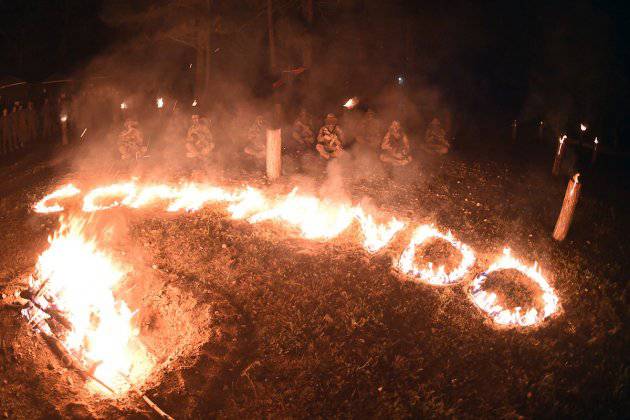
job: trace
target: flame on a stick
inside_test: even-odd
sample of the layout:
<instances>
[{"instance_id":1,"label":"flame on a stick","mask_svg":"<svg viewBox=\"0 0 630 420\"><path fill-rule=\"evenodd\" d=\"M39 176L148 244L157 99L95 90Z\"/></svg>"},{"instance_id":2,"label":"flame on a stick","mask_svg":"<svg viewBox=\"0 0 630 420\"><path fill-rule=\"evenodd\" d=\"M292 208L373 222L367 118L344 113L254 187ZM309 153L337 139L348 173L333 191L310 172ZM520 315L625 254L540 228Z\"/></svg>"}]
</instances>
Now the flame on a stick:
<instances>
[{"instance_id":1,"label":"flame on a stick","mask_svg":"<svg viewBox=\"0 0 630 420\"><path fill-rule=\"evenodd\" d=\"M164 104L164 101L162 97L158 97L160 98L157 98L156 102L157 108L163 108Z\"/></svg>"},{"instance_id":2,"label":"flame on a stick","mask_svg":"<svg viewBox=\"0 0 630 420\"><path fill-rule=\"evenodd\" d=\"M347 109L351 109L355 107L359 102L359 100L357 97L354 97L350 98L345 102L343 106Z\"/></svg>"}]
</instances>

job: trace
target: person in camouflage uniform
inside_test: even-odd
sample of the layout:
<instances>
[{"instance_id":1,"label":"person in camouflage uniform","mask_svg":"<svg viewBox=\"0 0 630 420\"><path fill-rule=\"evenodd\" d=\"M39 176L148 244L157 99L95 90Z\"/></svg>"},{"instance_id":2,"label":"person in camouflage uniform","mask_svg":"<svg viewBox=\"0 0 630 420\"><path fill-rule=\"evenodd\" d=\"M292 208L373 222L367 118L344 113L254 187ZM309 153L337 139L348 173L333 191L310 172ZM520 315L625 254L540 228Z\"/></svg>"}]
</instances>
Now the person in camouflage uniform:
<instances>
[{"instance_id":1,"label":"person in camouflage uniform","mask_svg":"<svg viewBox=\"0 0 630 420\"><path fill-rule=\"evenodd\" d=\"M294 141L294 147L299 153L312 149L315 139L312 118L304 108L301 109L299 114L293 125L292 133L292 137Z\"/></svg>"},{"instance_id":2,"label":"person in camouflage uniform","mask_svg":"<svg viewBox=\"0 0 630 420\"><path fill-rule=\"evenodd\" d=\"M425 142L423 146L422 145L423 149L430 153L442 155L448 153L450 147L450 143L446 139L445 134L445 130L441 126L439 119L434 118L426 131L425 136Z\"/></svg>"},{"instance_id":3,"label":"person in camouflage uniform","mask_svg":"<svg viewBox=\"0 0 630 420\"><path fill-rule=\"evenodd\" d=\"M37 112L34 108L34 105L32 101L28 101L27 106L26 113L27 135L28 142L32 144L38 139L38 123Z\"/></svg>"},{"instance_id":4,"label":"person in camouflage uniform","mask_svg":"<svg viewBox=\"0 0 630 420\"><path fill-rule=\"evenodd\" d=\"M118 140L118 148L122 160L126 160L137 159L143 156L147 152L148 148L144 142L142 134L138 127L138 122L131 119L127 119L124 124L124 129L120 134Z\"/></svg>"},{"instance_id":5,"label":"person in camouflage uniform","mask_svg":"<svg viewBox=\"0 0 630 420\"><path fill-rule=\"evenodd\" d=\"M51 143L53 142L53 138L55 135L55 112L53 107L48 98L45 98L41 110L42 123L41 126L41 137L44 142Z\"/></svg>"},{"instance_id":6,"label":"person in camouflage uniform","mask_svg":"<svg viewBox=\"0 0 630 420\"><path fill-rule=\"evenodd\" d=\"M11 124L9 112L7 108L3 108L0 123L0 139L1 143L0 151L2 155L6 155L13 152L13 146L11 142L12 137L11 128Z\"/></svg>"},{"instance_id":7,"label":"person in camouflage uniform","mask_svg":"<svg viewBox=\"0 0 630 420\"><path fill-rule=\"evenodd\" d=\"M214 148L213 137L209 127L209 124L206 118L202 118L197 114L193 114L191 118L192 123L188 130L186 138L186 156L191 159L206 160Z\"/></svg>"},{"instance_id":8,"label":"person in camouflage uniform","mask_svg":"<svg viewBox=\"0 0 630 420\"><path fill-rule=\"evenodd\" d=\"M248 145L244 148L244 152L249 155L260 159L264 159L266 155L266 133L267 125L263 115L258 115L253 123L248 130L247 137Z\"/></svg>"},{"instance_id":9,"label":"person in camouflage uniform","mask_svg":"<svg viewBox=\"0 0 630 420\"><path fill-rule=\"evenodd\" d=\"M382 135L381 128L381 123L372 109L368 109L359 126L356 138L358 143L363 144L373 149L378 149L381 144Z\"/></svg>"},{"instance_id":10,"label":"person in camouflage uniform","mask_svg":"<svg viewBox=\"0 0 630 420\"><path fill-rule=\"evenodd\" d=\"M381 161L398 166L402 166L407 164L412 161L412 157L409 154L410 147L408 138L398 121L394 120L391 124L383 139L381 146L382 152L380 156Z\"/></svg>"},{"instance_id":11,"label":"person in camouflage uniform","mask_svg":"<svg viewBox=\"0 0 630 420\"><path fill-rule=\"evenodd\" d=\"M317 139L318 143L316 149L319 153L321 157L327 160L338 157L343 153L343 143L344 137L342 129L338 125L338 121L335 115L329 112L325 119L325 124L320 128Z\"/></svg>"}]
</instances>

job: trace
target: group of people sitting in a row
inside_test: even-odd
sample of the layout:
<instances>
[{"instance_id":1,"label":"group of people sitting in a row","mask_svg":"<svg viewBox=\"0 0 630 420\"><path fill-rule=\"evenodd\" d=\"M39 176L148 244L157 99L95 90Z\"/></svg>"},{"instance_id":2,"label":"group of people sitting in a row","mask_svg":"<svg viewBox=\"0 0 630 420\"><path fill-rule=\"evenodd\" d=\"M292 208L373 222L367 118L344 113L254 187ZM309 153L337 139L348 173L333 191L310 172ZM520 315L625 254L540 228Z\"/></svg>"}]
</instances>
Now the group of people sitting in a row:
<instances>
[{"instance_id":1,"label":"group of people sitting in a row","mask_svg":"<svg viewBox=\"0 0 630 420\"><path fill-rule=\"evenodd\" d=\"M328 160L341 156L347 146L347 140L336 116L330 112L325 118L323 126L319 130L316 137L312 118L306 110L302 108L292 126L291 139L285 148L289 153L300 155L314 151L322 158ZM399 121L393 120L383 135L380 122L373 111L368 109L362 120L354 130L356 142L363 147L374 150L383 162L402 167L412 161L409 140ZM185 141L186 157L205 162L214 150L215 145L209 121L198 114L193 114ZM136 120L127 119L118 139L118 149L123 160L138 159L146 154L147 147ZM247 131L244 153L256 159L265 159L266 139L268 125L262 115L258 115ZM448 152L450 145L438 119L434 118L426 131L424 143L420 145L425 151L436 154L444 154Z\"/></svg>"}]
</instances>

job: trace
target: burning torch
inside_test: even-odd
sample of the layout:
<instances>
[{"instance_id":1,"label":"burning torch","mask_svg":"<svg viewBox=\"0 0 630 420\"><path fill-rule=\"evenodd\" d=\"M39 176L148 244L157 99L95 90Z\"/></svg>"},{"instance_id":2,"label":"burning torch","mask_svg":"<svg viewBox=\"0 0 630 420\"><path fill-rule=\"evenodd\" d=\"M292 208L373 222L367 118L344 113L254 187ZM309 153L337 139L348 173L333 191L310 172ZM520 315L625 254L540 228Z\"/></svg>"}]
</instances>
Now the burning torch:
<instances>
[{"instance_id":1,"label":"burning torch","mask_svg":"<svg viewBox=\"0 0 630 420\"><path fill-rule=\"evenodd\" d=\"M564 144L567 139L567 135L563 135L559 138L558 142L558 146L557 151L555 155L554 162L552 168L552 175L556 176L559 172L561 163L564 153Z\"/></svg>"},{"instance_id":2,"label":"burning torch","mask_svg":"<svg viewBox=\"0 0 630 420\"><path fill-rule=\"evenodd\" d=\"M66 145L68 144L67 123L68 116L64 113L63 112L60 116L60 122L62 137L62 145Z\"/></svg>"},{"instance_id":3,"label":"burning torch","mask_svg":"<svg viewBox=\"0 0 630 420\"><path fill-rule=\"evenodd\" d=\"M343 107L349 110L353 109L359 102L359 100L357 96L349 98L344 104Z\"/></svg>"},{"instance_id":4,"label":"burning torch","mask_svg":"<svg viewBox=\"0 0 630 420\"><path fill-rule=\"evenodd\" d=\"M595 163L597 157L598 151L598 146L599 140L598 142L598 137L595 137L593 144L593 149L591 161L591 165L592 167Z\"/></svg>"},{"instance_id":5,"label":"burning torch","mask_svg":"<svg viewBox=\"0 0 630 420\"><path fill-rule=\"evenodd\" d=\"M159 109L163 108L164 104L164 101L162 97L158 97L160 98L157 98L156 103L157 108Z\"/></svg>"},{"instance_id":6,"label":"burning torch","mask_svg":"<svg viewBox=\"0 0 630 420\"><path fill-rule=\"evenodd\" d=\"M583 142L583 138L584 134L587 130L588 127L583 123L580 123L579 129L580 127L579 143L580 147L582 146Z\"/></svg>"}]
</instances>

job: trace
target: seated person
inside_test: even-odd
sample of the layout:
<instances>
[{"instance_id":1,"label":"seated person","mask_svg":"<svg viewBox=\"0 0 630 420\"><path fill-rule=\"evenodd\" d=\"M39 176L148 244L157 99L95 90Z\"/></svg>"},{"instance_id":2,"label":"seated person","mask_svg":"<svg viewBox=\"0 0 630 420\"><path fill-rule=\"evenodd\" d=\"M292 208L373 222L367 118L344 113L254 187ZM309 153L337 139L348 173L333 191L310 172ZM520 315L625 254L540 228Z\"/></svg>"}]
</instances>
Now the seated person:
<instances>
[{"instance_id":1,"label":"seated person","mask_svg":"<svg viewBox=\"0 0 630 420\"><path fill-rule=\"evenodd\" d=\"M443 155L449 152L450 147L450 143L446 139L445 134L445 130L441 126L439 119L434 118L426 131L425 136L425 141L421 148L428 152L434 154Z\"/></svg>"},{"instance_id":2,"label":"seated person","mask_svg":"<svg viewBox=\"0 0 630 420\"><path fill-rule=\"evenodd\" d=\"M381 146L382 152L380 156L381 161L398 166L403 166L412 161L412 157L409 154L410 147L408 138L404 132L399 122L394 119L383 139Z\"/></svg>"},{"instance_id":3,"label":"seated person","mask_svg":"<svg viewBox=\"0 0 630 420\"><path fill-rule=\"evenodd\" d=\"M191 159L195 159L206 160L214 148L213 137L206 118L201 118L196 113L192 117L192 124L187 132L186 143L186 156Z\"/></svg>"},{"instance_id":4,"label":"seated person","mask_svg":"<svg viewBox=\"0 0 630 420\"><path fill-rule=\"evenodd\" d=\"M139 125L137 121L131 119L127 119L124 124L124 130L119 134L118 141L118 148L122 160L138 159L144 156L148 149L148 148L143 139L143 137L138 127Z\"/></svg>"},{"instance_id":5,"label":"seated person","mask_svg":"<svg viewBox=\"0 0 630 420\"><path fill-rule=\"evenodd\" d=\"M380 147L382 138L381 123L372 109L368 109L364 117L359 126L356 138L358 143L363 144L376 151Z\"/></svg>"},{"instance_id":6,"label":"seated person","mask_svg":"<svg viewBox=\"0 0 630 420\"><path fill-rule=\"evenodd\" d=\"M253 123L248 130L247 137L248 145L244 149L245 153L258 159L264 159L266 155L266 135L267 125L263 115L258 115Z\"/></svg>"},{"instance_id":7,"label":"seated person","mask_svg":"<svg viewBox=\"0 0 630 420\"><path fill-rule=\"evenodd\" d=\"M292 137L294 141L293 147L298 153L302 153L308 150L311 150L315 141L312 119L305 109L301 109L299 114L293 125L292 133Z\"/></svg>"},{"instance_id":8,"label":"seated person","mask_svg":"<svg viewBox=\"0 0 630 420\"><path fill-rule=\"evenodd\" d=\"M325 125L320 128L317 139L318 143L316 149L319 153L321 157L327 160L338 157L343 153L343 132L337 123L337 119L335 115L330 113L326 116Z\"/></svg>"}]
</instances>

